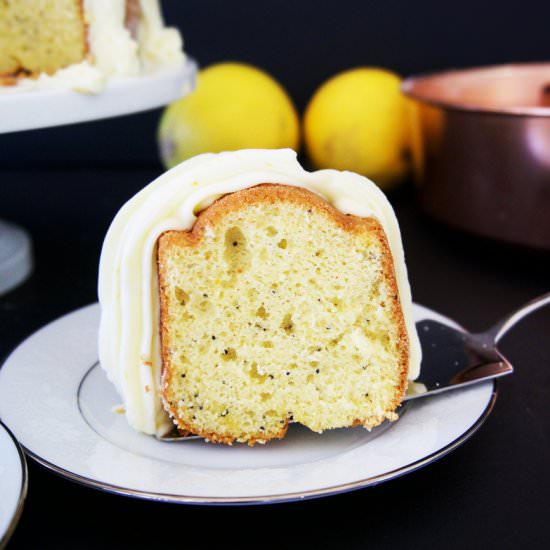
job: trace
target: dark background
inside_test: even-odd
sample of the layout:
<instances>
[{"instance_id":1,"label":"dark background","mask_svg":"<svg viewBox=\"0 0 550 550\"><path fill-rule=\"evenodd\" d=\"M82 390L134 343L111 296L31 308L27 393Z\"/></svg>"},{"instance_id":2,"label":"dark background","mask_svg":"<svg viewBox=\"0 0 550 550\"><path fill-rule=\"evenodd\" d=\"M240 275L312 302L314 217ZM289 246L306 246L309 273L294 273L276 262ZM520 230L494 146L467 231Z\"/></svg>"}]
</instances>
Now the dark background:
<instances>
[{"instance_id":1,"label":"dark background","mask_svg":"<svg viewBox=\"0 0 550 550\"><path fill-rule=\"evenodd\" d=\"M166 22L182 29L186 50L203 66L219 61L236 60L251 63L268 71L286 88L301 112L316 88L327 78L342 70L361 65L386 66L404 76L448 68L546 59L550 57L548 26L550 19L550 3L542 0L505 1L467 0L452 2L436 0L340 0L333 2L314 0L234 0L164 0L163 5ZM153 166L157 161L155 136L160 110L114 120L95 122L82 125L0 136L0 166L20 167L33 165L45 167Z\"/></svg>"},{"instance_id":2,"label":"dark background","mask_svg":"<svg viewBox=\"0 0 550 550\"><path fill-rule=\"evenodd\" d=\"M503 349L516 368L515 374L502 382L494 411L474 437L442 460L396 480L349 494L294 504L245 508L218 508L169 505L129 499L82 487L52 474L30 461L29 492L24 511L9 548L232 548L406 548L548 548L550 417L550 311L548 307L520 325L503 343ZM318 84L336 72L359 65L383 65L404 75L453 67L548 59L550 3L530 0L506 5L500 2L388 1L248 1L167 0L163 2L166 20L182 29L187 51L203 65L225 60L247 61L268 70L285 86L301 111ZM0 360L25 337L53 319L96 300L97 265L103 236L118 207L161 172L155 145L155 132L160 114L160 110L107 121L0 136L0 218L11 219L29 230L35 251L36 269L23 285L0 298ZM481 330L530 298L549 290L550 272L546 257L453 232L426 219L419 209L411 182L390 196L401 225L414 300L447 314L471 329Z\"/></svg>"}]
</instances>

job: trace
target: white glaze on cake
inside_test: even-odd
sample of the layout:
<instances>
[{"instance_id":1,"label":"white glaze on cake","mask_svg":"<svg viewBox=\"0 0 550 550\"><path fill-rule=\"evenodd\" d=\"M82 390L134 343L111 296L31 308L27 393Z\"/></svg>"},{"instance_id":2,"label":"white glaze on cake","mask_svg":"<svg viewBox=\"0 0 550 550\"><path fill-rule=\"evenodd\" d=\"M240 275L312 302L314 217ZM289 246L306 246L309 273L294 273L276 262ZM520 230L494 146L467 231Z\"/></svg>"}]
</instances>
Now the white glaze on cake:
<instances>
[{"instance_id":1,"label":"white glaze on cake","mask_svg":"<svg viewBox=\"0 0 550 550\"><path fill-rule=\"evenodd\" d=\"M294 150L252 150L200 155L171 169L138 193L123 206L113 221L104 241L99 270L99 298L102 310L99 337L99 361L123 399L129 424L137 430L150 434L163 434L173 426L162 406L160 396L161 357L158 321L159 311L156 264L156 242L159 235L169 229L190 230L199 212L221 196L262 183L276 183L303 187L322 196L341 212L363 217L375 216L383 227L392 253L400 298L410 343L409 379L418 377L421 355L420 347L412 313L412 303L399 227L391 206L377 186L365 177L352 173L333 170L305 171L298 162Z\"/></svg>"}]
</instances>

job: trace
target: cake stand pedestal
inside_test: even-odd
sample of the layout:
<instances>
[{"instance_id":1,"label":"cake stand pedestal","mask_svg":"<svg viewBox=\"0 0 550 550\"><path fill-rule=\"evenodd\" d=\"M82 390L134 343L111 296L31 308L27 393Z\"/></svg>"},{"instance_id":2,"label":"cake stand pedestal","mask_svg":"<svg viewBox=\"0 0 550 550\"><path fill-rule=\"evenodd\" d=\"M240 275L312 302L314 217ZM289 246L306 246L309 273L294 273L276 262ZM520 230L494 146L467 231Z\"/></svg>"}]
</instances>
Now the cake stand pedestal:
<instances>
[{"instance_id":1,"label":"cake stand pedestal","mask_svg":"<svg viewBox=\"0 0 550 550\"><path fill-rule=\"evenodd\" d=\"M16 226L0 220L0 295L12 289L25 280L27 276L31 273L33 264L31 246L31 241L26 231Z\"/></svg>"},{"instance_id":2,"label":"cake stand pedestal","mask_svg":"<svg viewBox=\"0 0 550 550\"><path fill-rule=\"evenodd\" d=\"M94 95L80 93L67 89L51 89L23 90L19 91L15 88L0 88L0 134L5 133L44 128L115 117L149 110L163 106L190 93L194 89L198 63L188 57L185 64L178 68L140 77L112 79L101 93ZM31 272L33 267L31 241L25 230L0 219L0 295L4 294L23 282Z\"/></svg>"}]
</instances>

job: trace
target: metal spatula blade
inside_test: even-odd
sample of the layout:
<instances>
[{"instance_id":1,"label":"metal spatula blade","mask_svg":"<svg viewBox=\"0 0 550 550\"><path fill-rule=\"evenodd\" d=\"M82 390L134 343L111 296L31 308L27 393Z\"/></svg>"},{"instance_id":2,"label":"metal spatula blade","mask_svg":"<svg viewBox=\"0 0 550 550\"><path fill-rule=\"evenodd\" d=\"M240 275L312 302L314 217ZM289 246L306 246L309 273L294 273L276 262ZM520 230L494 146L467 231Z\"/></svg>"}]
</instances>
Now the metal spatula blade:
<instances>
[{"instance_id":1,"label":"metal spatula blade","mask_svg":"<svg viewBox=\"0 0 550 550\"><path fill-rule=\"evenodd\" d=\"M498 342L516 323L537 309L550 302L550 293L546 293L526 304L506 317L487 331L482 333L474 334L431 320L420 321L416 325L420 340L423 354L419 378L413 386L413 390L420 386L421 392L413 391L406 395L403 401L424 397L511 374L514 368L498 349Z\"/></svg>"},{"instance_id":2,"label":"metal spatula blade","mask_svg":"<svg viewBox=\"0 0 550 550\"><path fill-rule=\"evenodd\" d=\"M482 346L476 336L459 330L437 321L426 320L418 322L416 326L420 340L423 354L419 378L404 398L404 401L414 399L495 378L513 373L513 367L498 351L494 345Z\"/></svg>"}]
</instances>

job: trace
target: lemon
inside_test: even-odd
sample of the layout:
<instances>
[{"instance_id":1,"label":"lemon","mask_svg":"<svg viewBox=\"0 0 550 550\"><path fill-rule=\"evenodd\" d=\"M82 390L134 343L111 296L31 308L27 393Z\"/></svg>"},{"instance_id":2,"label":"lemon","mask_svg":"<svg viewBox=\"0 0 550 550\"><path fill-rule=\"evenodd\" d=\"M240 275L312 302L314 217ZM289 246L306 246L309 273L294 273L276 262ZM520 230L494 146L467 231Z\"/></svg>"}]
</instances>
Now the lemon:
<instances>
[{"instance_id":1,"label":"lemon","mask_svg":"<svg viewBox=\"0 0 550 550\"><path fill-rule=\"evenodd\" d=\"M297 148L299 143L299 121L294 105L281 85L265 72L252 66L240 63L228 62L213 65L199 72L196 90L190 95L171 104L165 109L160 122L158 137L162 162L169 168L186 159L204 152L216 152L246 148Z\"/></svg>"},{"instance_id":2,"label":"lemon","mask_svg":"<svg viewBox=\"0 0 550 550\"><path fill-rule=\"evenodd\" d=\"M401 79L398 75L385 69L361 67L338 74L327 81L315 92L308 105L304 117L304 134L306 147L311 161L317 168L332 168L357 172L369 177L382 188L387 190L397 184L407 174L409 167L408 157L409 137L405 99L400 92Z\"/></svg>"}]
</instances>

